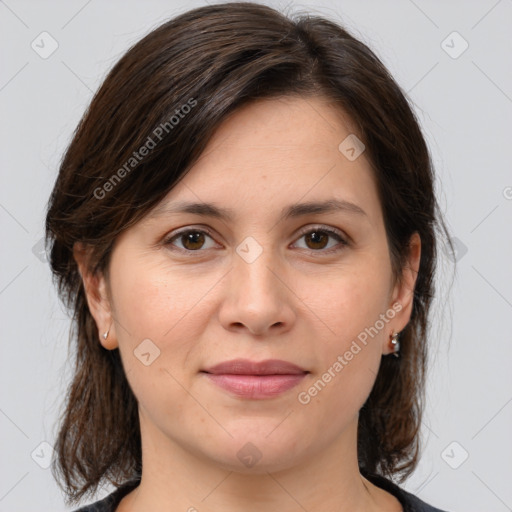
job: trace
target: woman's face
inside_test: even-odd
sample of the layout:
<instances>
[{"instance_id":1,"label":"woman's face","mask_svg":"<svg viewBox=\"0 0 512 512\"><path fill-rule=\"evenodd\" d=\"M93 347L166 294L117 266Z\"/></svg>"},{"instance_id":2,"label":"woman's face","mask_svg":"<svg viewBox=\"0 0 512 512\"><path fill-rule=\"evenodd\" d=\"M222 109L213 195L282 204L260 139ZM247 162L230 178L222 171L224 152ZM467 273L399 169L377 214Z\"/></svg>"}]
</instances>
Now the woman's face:
<instances>
[{"instance_id":1,"label":"woman's face","mask_svg":"<svg viewBox=\"0 0 512 512\"><path fill-rule=\"evenodd\" d=\"M231 470L260 472L288 468L312 457L355 432L358 413L372 389L382 356L390 352L389 334L403 329L410 318L415 271L419 262L419 245L415 245L401 286L395 285L375 179L363 148L356 143L347 117L321 98L286 98L257 101L237 111L220 127L197 163L156 209L117 239L111 258L109 283L101 279L88 283L88 300L101 334L112 324L107 340L100 339L106 348L119 348L127 378L138 401L144 448L158 445L160 453L183 451ZM262 377L240 366L236 367L246 376L227 376L235 370L220 370L216 377L204 372L216 364L237 359L259 362L276 359L297 365L299 373L268 367L270 373L282 372L288 375ZM196 212L179 212L185 203L197 203ZM97 284L101 298L96 303L90 290ZM324 205L305 208L311 203Z\"/></svg>"}]
</instances>

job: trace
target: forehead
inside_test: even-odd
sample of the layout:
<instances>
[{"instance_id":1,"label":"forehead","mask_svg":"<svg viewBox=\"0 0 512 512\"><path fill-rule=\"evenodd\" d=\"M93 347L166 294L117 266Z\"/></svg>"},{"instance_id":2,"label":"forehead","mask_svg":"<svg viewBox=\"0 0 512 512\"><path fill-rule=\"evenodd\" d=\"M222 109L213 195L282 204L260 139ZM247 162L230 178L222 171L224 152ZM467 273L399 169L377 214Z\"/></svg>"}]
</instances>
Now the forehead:
<instances>
[{"instance_id":1,"label":"forehead","mask_svg":"<svg viewBox=\"0 0 512 512\"><path fill-rule=\"evenodd\" d=\"M197 203L192 209L196 213L202 211L225 220L233 220L239 210L254 214L254 207L260 210L278 209L282 219L292 217L297 208L290 208L290 204L330 200L338 203L336 208L354 211L372 209L367 203L365 208L360 204L377 199L372 169L364 151L356 159L350 159L342 150L344 141L353 136L353 123L341 109L322 97L284 97L254 101L236 110L218 127L202 154L185 176L151 214L170 213L179 209L177 203ZM217 204L216 212L204 205Z\"/></svg>"},{"instance_id":2,"label":"forehead","mask_svg":"<svg viewBox=\"0 0 512 512\"><path fill-rule=\"evenodd\" d=\"M301 97L296 95L254 100L239 108L230 114L217 129L208 145L210 150L220 146L236 145L240 147L250 147L265 146L279 149L284 152L292 151L305 146L323 148L328 151L333 148L333 143L337 147L336 140L341 137L340 141L350 134L356 134L354 123L342 109L331 100L322 96Z\"/></svg>"}]
</instances>

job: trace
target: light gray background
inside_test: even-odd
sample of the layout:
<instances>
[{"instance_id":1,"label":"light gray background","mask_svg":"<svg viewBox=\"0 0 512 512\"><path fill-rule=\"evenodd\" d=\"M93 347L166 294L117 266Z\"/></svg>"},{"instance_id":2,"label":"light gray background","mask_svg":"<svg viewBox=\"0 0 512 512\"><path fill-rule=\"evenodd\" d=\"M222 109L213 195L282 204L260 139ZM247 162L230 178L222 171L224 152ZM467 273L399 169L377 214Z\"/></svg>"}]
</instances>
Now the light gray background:
<instances>
[{"instance_id":1,"label":"light gray background","mask_svg":"<svg viewBox=\"0 0 512 512\"><path fill-rule=\"evenodd\" d=\"M450 258L441 252L442 278L434 319L432 337L433 348L426 414L422 432L425 447L420 467L403 486L434 506L456 512L512 510L512 394L510 321L512 310L512 231L511 121L512 117L512 0L452 1L401 0L391 1L324 1L304 3L267 2L274 7L310 10L337 19L375 50L413 101L436 164L441 204L459 248L455 282L450 291L447 284L454 267ZM203 2L153 1L36 1L0 0L0 102L1 114L0 161L2 184L0 191L0 218L2 233L0 301L2 335L0 417L2 472L0 478L0 511L66 510L63 499L49 469L45 469L56 431L56 421L71 370L66 362L69 321L58 300L39 243L42 236L45 206L57 172L59 161L76 125L106 73L130 45L166 19ZM32 41L49 51L51 41L40 33L46 30L58 44L57 50L45 60L31 48ZM113 490L106 486L97 498ZM470 45L460 56L465 40Z\"/></svg>"}]
</instances>

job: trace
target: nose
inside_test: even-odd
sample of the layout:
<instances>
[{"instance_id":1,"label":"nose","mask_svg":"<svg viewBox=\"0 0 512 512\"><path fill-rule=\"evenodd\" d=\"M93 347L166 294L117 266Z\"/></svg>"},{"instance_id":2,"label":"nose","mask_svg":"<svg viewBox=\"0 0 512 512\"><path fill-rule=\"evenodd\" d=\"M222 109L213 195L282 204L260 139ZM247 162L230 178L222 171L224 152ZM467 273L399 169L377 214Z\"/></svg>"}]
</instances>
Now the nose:
<instances>
[{"instance_id":1,"label":"nose","mask_svg":"<svg viewBox=\"0 0 512 512\"><path fill-rule=\"evenodd\" d=\"M283 268L269 250L263 250L262 254L254 261L249 263L237 254L234 254L232 271L226 275L224 300L220 308L219 317L224 328L231 331L247 331L256 336L268 336L275 335L290 329L295 317L293 306L294 293L286 279Z\"/></svg>"}]
</instances>

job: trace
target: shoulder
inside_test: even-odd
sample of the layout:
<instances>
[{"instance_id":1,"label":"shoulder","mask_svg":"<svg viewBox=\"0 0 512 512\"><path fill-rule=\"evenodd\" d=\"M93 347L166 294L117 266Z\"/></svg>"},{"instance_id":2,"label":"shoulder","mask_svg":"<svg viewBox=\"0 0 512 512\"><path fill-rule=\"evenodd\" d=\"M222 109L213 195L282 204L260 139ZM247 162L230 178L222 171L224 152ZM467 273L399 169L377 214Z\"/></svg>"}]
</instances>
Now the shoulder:
<instances>
[{"instance_id":1,"label":"shoulder","mask_svg":"<svg viewBox=\"0 0 512 512\"><path fill-rule=\"evenodd\" d=\"M379 475L365 475L366 478L375 485L394 495L403 507L403 512L449 512L434 507L423 501L415 495L398 486L397 484Z\"/></svg>"},{"instance_id":2,"label":"shoulder","mask_svg":"<svg viewBox=\"0 0 512 512\"><path fill-rule=\"evenodd\" d=\"M136 487L140 483L140 479L135 479L127 482L104 498L100 500L77 509L73 512L115 512L116 509L123 497Z\"/></svg>"}]
</instances>

